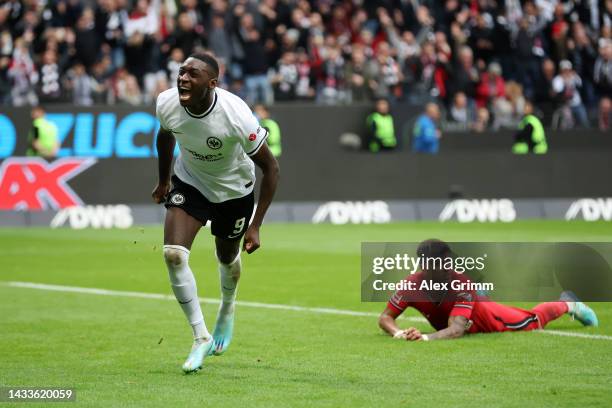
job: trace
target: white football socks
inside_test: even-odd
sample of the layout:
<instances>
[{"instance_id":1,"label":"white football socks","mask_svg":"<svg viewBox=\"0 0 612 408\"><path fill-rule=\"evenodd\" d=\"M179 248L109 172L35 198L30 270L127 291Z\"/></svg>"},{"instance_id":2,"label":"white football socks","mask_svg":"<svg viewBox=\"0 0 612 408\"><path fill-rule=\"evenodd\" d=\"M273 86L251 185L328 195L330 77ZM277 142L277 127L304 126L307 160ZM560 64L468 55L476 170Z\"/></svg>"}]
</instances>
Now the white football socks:
<instances>
[{"instance_id":1,"label":"white football socks","mask_svg":"<svg viewBox=\"0 0 612 408\"><path fill-rule=\"evenodd\" d=\"M237 285L240 276L241 268L241 264L240 251L232 263L226 264L219 261L219 269L220 281L222 296L222 301L219 312L221 314L227 314L233 312L236 295Z\"/></svg>"},{"instance_id":2,"label":"white football socks","mask_svg":"<svg viewBox=\"0 0 612 408\"><path fill-rule=\"evenodd\" d=\"M200 305L197 293L197 288L194 276L190 268L188 263L190 251L185 247L178 245L164 245L163 250L164 257L168 268L169 276L174 294L190 324L192 326L193 334L195 339L207 339L211 336L206 327Z\"/></svg>"},{"instance_id":3,"label":"white football socks","mask_svg":"<svg viewBox=\"0 0 612 408\"><path fill-rule=\"evenodd\" d=\"M567 313L571 315L572 314L575 312L576 308L576 302L571 301L567 301L565 302L568 308L568 312Z\"/></svg>"}]
</instances>

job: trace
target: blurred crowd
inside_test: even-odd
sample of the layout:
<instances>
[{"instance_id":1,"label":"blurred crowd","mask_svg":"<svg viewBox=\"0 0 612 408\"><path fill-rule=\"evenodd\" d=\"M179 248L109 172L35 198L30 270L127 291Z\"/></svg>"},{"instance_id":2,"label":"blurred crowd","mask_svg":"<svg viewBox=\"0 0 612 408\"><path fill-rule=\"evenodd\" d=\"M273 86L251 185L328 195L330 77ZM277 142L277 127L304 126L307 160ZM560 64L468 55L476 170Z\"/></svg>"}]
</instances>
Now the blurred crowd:
<instances>
[{"instance_id":1,"label":"blurred crowd","mask_svg":"<svg viewBox=\"0 0 612 408\"><path fill-rule=\"evenodd\" d=\"M106 103L135 105L152 103L159 92L173 85L181 62L193 51L213 52L222 64L221 85L245 98L250 103L299 100L311 100L325 105L382 99L420 104L435 101L441 105L449 128L477 130L517 126L526 101L534 101L537 107L548 112L553 128L591 127L610 128L612 84L612 0L309 0L6 0L0 3L0 103L18 106L59 101L83 105Z\"/></svg>"}]
</instances>

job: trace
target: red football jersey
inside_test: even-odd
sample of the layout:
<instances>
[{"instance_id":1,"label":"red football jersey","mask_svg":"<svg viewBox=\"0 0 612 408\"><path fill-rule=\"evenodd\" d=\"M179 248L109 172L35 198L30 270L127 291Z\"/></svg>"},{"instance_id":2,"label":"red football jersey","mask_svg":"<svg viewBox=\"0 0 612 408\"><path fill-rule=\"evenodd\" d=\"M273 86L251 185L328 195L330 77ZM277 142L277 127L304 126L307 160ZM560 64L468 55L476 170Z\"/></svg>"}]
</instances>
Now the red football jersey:
<instances>
[{"instance_id":1,"label":"red football jersey","mask_svg":"<svg viewBox=\"0 0 612 408\"><path fill-rule=\"evenodd\" d=\"M388 302L388 307L401 313L408 307L412 307L418 310L437 331L448 327L448 320L450 316L463 316L472 322L467 332L473 333L480 332L494 332L532 328L537 328L537 318L534 312L518 308L502 305L488 300L488 298L477 295L473 290L455 290L449 284L440 301L432 301L431 291L419 289L425 280L423 272L419 272L406 277L405 282L413 282L414 290L403 289L397 291ZM470 283L469 277L452 271L450 280L462 283Z\"/></svg>"}]
</instances>

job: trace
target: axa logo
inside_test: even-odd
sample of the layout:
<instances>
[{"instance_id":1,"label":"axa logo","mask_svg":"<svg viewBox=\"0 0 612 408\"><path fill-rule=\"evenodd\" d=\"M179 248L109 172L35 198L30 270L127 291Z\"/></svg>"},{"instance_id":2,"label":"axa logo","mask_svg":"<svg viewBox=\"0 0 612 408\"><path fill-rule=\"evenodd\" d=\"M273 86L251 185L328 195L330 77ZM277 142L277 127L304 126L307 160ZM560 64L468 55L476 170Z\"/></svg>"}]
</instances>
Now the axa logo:
<instances>
[{"instance_id":1,"label":"axa logo","mask_svg":"<svg viewBox=\"0 0 612 408\"><path fill-rule=\"evenodd\" d=\"M596 221L601 220L608 221L612 221L612 198L584 198L575 201L571 204L565 215L565 220L572 220L580 218L580 217L586 221Z\"/></svg>"},{"instance_id":2,"label":"axa logo","mask_svg":"<svg viewBox=\"0 0 612 408\"><path fill-rule=\"evenodd\" d=\"M322 223L328 220L333 224L345 224L349 223L358 224L362 223L366 224L373 223L387 223L391 221L391 214L388 206L386 202L382 201L350 202L344 202L334 201L323 204L319 207L312 218L312 223Z\"/></svg>"},{"instance_id":3,"label":"axa logo","mask_svg":"<svg viewBox=\"0 0 612 408\"><path fill-rule=\"evenodd\" d=\"M458 199L447 203L439 215L439 221L448 221L454 219L462 223L476 222L494 222L498 221L505 222L513 222L516 218L516 211L514 207L514 203L508 199L474 199L470 200L464 199Z\"/></svg>"},{"instance_id":4,"label":"axa logo","mask_svg":"<svg viewBox=\"0 0 612 408\"><path fill-rule=\"evenodd\" d=\"M60 209L83 204L79 196L68 186L67 181L79 174L94 164L97 160L90 158L68 158L57 160L51 164L41 158L11 158L4 160L0 166L0 210L33 210Z\"/></svg>"},{"instance_id":5,"label":"axa logo","mask_svg":"<svg viewBox=\"0 0 612 408\"><path fill-rule=\"evenodd\" d=\"M58 212L52 220L50 224L51 228L57 228L66 225L74 229L92 228L99 229L103 229L117 228L124 229L133 226L133 218L130 207L126 205L97 205L95 206L77 206L63 209Z\"/></svg>"}]
</instances>

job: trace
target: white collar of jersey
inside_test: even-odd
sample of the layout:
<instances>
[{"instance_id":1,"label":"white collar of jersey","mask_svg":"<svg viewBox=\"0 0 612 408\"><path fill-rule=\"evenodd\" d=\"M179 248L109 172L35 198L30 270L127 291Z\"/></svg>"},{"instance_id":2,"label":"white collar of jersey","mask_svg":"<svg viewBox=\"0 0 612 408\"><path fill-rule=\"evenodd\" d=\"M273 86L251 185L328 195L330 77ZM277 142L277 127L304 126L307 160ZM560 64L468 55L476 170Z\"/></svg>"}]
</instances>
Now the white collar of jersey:
<instances>
[{"instance_id":1,"label":"white collar of jersey","mask_svg":"<svg viewBox=\"0 0 612 408\"><path fill-rule=\"evenodd\" d=\"M214 94L214 98L212 103L210 106L204 113L197 115L189 111L187 107L184 107L186 113L192 117L200 119L201 118L203 118L212 112L212 111L216 105L217 99L217 94L215 90L213 90Z\"/></svg>"}]
</instances>

